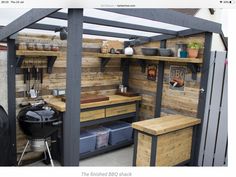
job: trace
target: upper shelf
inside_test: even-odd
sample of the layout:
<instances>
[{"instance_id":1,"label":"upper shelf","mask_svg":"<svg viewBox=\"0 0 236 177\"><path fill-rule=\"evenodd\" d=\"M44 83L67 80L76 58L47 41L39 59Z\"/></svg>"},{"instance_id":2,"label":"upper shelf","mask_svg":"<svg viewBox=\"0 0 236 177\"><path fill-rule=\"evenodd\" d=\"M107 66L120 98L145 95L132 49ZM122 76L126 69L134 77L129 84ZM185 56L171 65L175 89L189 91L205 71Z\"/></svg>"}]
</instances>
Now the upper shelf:
<instances>
[{"instance_id":1,"label":"upper shelf","mask_svg":"<svg viewBox=\"0 0 236 177\"><path fill-rule=\"evenodd\" d=\"M59 56L59 52L57 51L38 51L22 50L17 50L16 53L17 56L53 56L57 57Z\"/></svg>"},{"instance_id":2,"label":"upper shelf","mask_svg":"<svg viewBox=\"0 0 236 177\"><path fill-rule=\"evenodd\" d=\"M186 58L170 57L158 56L154 56L136 55L129 56L122 54L106 54L98 53L84 52L83 54L84 56L87 55L102 58L123 58L140 59L144 60L161 61L174 62L187 63L191 63L200 64L204 61L203 60L202 58Z\"/></svg>"},{"instance_id":3,"label":"upper shelf","mask_svg":"<svg viewBox=\"0 0 236 177\"><path fill-rule=\"evenodd\" d=\"M52 68L56 60L60 53L57 51L38 51L22 50L17 50L16 53L17 58L17 62L16 67L17 67L16 74L21 72L19 71L22 64L26 56L43 56L47 58L47 72L50 73L52 72Z\"/></svg>"}]
</instances>

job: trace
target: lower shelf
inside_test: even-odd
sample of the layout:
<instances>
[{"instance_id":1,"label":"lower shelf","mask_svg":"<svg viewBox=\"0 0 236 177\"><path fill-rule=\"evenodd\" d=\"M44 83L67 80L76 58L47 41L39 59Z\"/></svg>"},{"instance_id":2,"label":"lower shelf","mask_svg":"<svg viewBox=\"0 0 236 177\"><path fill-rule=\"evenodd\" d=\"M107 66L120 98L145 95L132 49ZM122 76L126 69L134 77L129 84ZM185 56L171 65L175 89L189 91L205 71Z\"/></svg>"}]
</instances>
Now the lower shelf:
<instances>
[{"instance_id":1,"label":"lower shelf","mask_svg":"<svg viewBox=\"0 0 236 177\"><path fill-rule=\"evenodd\" d=\"M130 141L124 141L115 145L111 145L101 148L94 150L96 151L81 154L80 156L80 160L83 159L91 157L102 154L103 153L111 151L117 149L127 146L129 146L133 144L133 140L128 140Z\"/></svg>"}]
</instances>

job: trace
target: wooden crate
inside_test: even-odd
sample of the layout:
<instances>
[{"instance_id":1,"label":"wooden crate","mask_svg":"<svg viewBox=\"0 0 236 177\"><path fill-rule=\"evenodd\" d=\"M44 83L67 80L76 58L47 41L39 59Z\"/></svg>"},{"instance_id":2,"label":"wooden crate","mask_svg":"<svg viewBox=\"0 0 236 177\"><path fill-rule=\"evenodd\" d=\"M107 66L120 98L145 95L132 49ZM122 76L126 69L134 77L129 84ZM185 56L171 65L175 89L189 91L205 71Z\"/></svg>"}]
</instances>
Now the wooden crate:
<instances>
[{"instance_id":1,"label":"wooden crate","mask_svg":"<svg viewBox=\"0 0 236 177\"><path fill-rule=\"evenodd\" d=\"M156 162L156 166L172 166L180 164L180 163L185 161L190 160L191 154L192 137L193 127L189 127L183 129L171 132L161 135L157 137L157 141ZM136 165L139 166L150 166L151 150L152 141L152 137L146 134L145 134L138 132L138 139L137 152Z\"/></svg>"},{"instance_id":2,"label":"wooden crate","mask_svg":"<svg viewBox=\"0 0 236 177\"><path fill-rule=\"evenodd\" d=\"M106 117L109 117L119 115L125 114L129 113L136 112L136 104L129 104L127 105L114 107L110 108L106 108Z\"/></svg>"}]
</instances>

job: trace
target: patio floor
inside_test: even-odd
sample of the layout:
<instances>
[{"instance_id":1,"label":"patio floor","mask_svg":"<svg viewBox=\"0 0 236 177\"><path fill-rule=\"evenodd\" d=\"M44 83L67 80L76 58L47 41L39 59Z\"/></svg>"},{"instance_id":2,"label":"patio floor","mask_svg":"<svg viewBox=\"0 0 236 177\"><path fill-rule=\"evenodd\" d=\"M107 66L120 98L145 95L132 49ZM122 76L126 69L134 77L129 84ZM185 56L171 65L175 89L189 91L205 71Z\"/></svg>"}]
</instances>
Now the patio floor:
<instances>
[{"instance_id":1,"label":"patio floor","mask_svg":"<svg viewBox=\"0 0 236 177\"><path fill-rule=\"evenodd\" d=\"M133 146L129 146L129 147L124 148L110 152L100 155L82 160L80 162L80 166L132 166L133 148ZM43 162L39 161L29 165L27 166L34 166L32 167L39 166L46 166ZM56 161L54 161L54 165L56 166L60 166L60 163ZM49 167L51 166L49 165L48 165Z\"/></svg>"}]
</instances>

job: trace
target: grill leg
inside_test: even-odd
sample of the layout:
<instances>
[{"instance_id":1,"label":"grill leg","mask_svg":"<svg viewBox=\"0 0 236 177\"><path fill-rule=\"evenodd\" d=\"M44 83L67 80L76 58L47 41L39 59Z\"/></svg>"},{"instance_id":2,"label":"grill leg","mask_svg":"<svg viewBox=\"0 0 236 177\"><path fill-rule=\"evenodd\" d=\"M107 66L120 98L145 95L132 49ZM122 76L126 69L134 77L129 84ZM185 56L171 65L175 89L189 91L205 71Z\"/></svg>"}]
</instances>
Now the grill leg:
<instances>
[{"instance_id":1,"label":"grill leg","mask_svg":"<svg viewBox=\"0 0 236 177\"><path fill-rule=\"evenodd\" d=\"M29 144L29 140L28 140L26 145L24 149L18 162L18 167L20 165L23 157L27 148Z\"/></svg>"},{"instance_id":2,"label":"grill leg","mask_svg":"<svg viewBox=\"0 0 236 177\"><path fill-rule=\"evenodd\" d=\"M48 159L47 158L46 149L44 152L44 160Z\"/></svg>"},{"instance_id":3,"label":"grill leg","mask_svg":"<svg viewBox=\"0 0 236 177\"><path fill-rule=\"evenodd\" d=\"M54 165L51 155L49 147L47 141L45 141L45 143L48 153L50 160L52 168L53 166L54 168Z\"/></svg>"}]
</instances>

